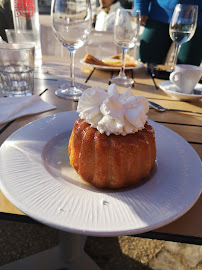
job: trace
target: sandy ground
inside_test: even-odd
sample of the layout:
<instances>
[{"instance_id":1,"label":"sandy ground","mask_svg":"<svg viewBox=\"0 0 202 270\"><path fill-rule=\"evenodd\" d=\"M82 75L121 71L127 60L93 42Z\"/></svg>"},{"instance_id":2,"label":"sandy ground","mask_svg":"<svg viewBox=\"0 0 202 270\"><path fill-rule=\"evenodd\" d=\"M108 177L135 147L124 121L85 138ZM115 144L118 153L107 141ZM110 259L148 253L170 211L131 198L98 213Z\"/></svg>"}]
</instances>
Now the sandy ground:
<instances>
[{"instance_id":1,"label":"sandy ground","mask_svg":"<svg viewBox=\"0 0 202 270\"><path fill-rule=\"evenodd\" d=\"M145 239L127 236L123 236L119 237L112 237L108 238L102 237L87 237L85 246L85 250L90 257L97 263L102 270L149 270L153 269L158 270L202 270L202 246L182 244L178 243L155 240ZM58 234L57 230L38 224L31 224L8 221L0 221L0 266L4 265L10 262L29 256L58 244Z\"/></svg>"}]
</instances>

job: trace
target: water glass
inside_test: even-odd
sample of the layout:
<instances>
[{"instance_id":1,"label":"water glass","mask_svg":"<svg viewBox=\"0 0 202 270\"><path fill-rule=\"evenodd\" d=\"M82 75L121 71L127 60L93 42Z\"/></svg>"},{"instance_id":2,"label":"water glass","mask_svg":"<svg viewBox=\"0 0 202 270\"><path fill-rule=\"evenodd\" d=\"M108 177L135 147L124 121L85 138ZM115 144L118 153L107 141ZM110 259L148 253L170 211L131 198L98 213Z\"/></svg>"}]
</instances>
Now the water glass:
<instances>
[{"instance_id":1,"label":"water glass","mask_svg":"<svg viewBox=\"0 0 202 270\"><path fill-rule=\"evenodd\" d=\"M9 97L16 96L29 96L33 94L34 84L34 65L35 47L30 45L20 44L1 44L0 49L0 78L4 94Z\"/></svg>"},{"instance_id":2,"label":"water glass","mask_svg":"<svg viewBox=\"0 0 202 270\"><path fill-rule=\"evenodd\" d=\"M81 48L86 42L87 38L90 33L92 24L92 15L91 4L90 0L86 0L82 1L78 0L52 0L51 10L52 26L54 32L59 42L69 50L70 54L70 83L65 83L61 85L59 89L55 93L56 95L62 98L74 100L79 100L80 96L82 95L83 91L80 86L75 84L74 65L74 60L75 54L77 49Z\"/></svg>"},{"instance_id":3,"label":"water glass","mask_svg":"<svg viewBox=\"0 0 202 270\"><path fill-rule=\"evenodd\" d=\"M12 29L7 29L5 30L7 38L7 39L9 43L28 44L35 46L35 67L40 67L42 64L42 57L41 44L39 35L35 32L31 30L20 30L16 31Z\"/></svg>"},{"instance_id":4,"label":"water glass","mask_svg":"<svg viewBox=\"0 0 202 270\"><path fill-rule=\"evenodd\" d=\"M120 8L121 9L117 9L115 17L114 28L114 43L118 46L122 48L122 67L121 67L119 75L110 79L110 82L122 85L126 85L133 84L134 82L133 78L128 78L125 73L125 61L126 55L129 49L133 48L137 43L138 42L140 26L140 15L141 15L139 10L126 9Z\"/></svg>"},{"instance_id":5,"label":"water glass","mask_svg":"<svg viewBox=\"0 0 202 270\"><path fill-rule=\"evenodd\" d=\"M175 43L175 49L172 70L174 70L176 65L179 52L180 48L182 44L189 41L193 36L195 32L197 24L198 14L198 7L199 6L195 5L177 4L173 13L171 21L169 27L169 33L171 38Z\"/></svg>"}]
</instances>

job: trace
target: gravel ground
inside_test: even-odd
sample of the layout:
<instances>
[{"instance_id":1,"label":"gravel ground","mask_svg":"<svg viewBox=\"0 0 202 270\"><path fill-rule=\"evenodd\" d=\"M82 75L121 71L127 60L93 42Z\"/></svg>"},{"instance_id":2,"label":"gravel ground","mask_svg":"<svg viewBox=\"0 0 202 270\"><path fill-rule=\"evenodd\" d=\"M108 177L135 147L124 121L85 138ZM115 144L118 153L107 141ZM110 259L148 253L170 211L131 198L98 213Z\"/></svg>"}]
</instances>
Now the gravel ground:
<instances>
[{"instance_id":1,"label":"gravel ground","mask_svg":"<svg viewBox=\"0 0 202 270\"><path fill-rule=\"evenodd\" d=\"M191 245L162 241L138 238L126 236L120 237L112 237L108 238L98 237L88 237L85 246L85 250L88 254L99 266L103 270L185 270L202 270L202 246ZM40 224L31 224L6 221L0 221L0 245L1 249L0 256L0 266L8 263L34 254L38 252L57 245L58 241L58 235L56 230Z\"/></svg>"}]
</instances>

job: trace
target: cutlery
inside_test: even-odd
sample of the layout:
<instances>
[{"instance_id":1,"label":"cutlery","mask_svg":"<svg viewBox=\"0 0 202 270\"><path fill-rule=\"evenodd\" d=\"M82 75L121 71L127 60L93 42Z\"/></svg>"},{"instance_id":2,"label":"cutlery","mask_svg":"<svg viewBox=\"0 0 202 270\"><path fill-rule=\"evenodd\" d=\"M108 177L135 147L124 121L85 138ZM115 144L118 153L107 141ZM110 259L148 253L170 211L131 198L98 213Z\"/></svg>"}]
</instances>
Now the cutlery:
<instances>
[{"instance_id":1,"label":"cutlery","mask_svg":"<svg viewBox=\"0 0 202 270\"><path fill-rule=\"evenodd\" d=\"M154 69L155 71L155 66L150 64L149 65L148 67L147 65L147 72L151 77L153 82L156 89L157 91L159 89L156 83L154 77L155 79Z\"/></svg>"},{"instance_id":2,"label":"cutlery","mask_svg":"<svg viewBox=\"0 0 202 270\"><path fill-rule=\"evenodd\" d=\"M149 101L150 108L152 108L160 112L170 111L185 112L191 113L198 114L202 115L202 113L194 111L183 110L177 109L165 108L160 105L153 102Z\"/></svg>"}]
</instances>

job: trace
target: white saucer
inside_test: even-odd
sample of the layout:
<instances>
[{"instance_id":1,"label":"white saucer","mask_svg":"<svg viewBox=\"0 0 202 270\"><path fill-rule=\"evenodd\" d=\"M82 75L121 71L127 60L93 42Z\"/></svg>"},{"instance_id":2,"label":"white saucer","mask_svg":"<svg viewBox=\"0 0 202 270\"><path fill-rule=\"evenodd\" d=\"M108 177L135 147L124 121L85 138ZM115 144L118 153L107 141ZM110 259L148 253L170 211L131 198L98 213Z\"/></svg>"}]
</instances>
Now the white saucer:
<instances>
[{"instance_id":1,"label":"white saucer","mask_svg":"<svg viewBox=\"0 0 202 270\"><path fill-rule=\"evenodd\" d=\"M171 82L170 80L166 80L159 83L159 87L168 95L175 99L180 100L184 100L188 101L190 100L201 99L202 97L202 84L200 84L198 83L193 90L193 93L191 94L187 94L180 92L179 91L176 85Z\"/></svg>"}]
</instances>

